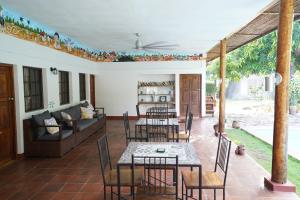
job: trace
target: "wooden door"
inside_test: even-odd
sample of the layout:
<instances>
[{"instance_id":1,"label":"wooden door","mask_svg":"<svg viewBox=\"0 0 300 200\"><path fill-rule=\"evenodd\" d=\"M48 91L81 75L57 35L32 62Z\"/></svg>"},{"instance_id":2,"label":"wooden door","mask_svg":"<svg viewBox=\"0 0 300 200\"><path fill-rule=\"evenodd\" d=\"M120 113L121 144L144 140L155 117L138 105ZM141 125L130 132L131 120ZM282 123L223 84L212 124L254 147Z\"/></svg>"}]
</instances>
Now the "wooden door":
<instances>
[{"instance_id":1,"label":"wooden door","mask_svg":"<svg viewBox=\"0 0 300 200\"><path fill-rule=\"evenodd\" d=\"M95 107L95 75L90 75L90 100L91 104Z\"/></svg>"},{"instance_id":2,"label":"wooden door","mask_svg":"<svg viewBox=\"0 0 300 200\"><path fill-rule=\"evenodd\" d=\"M193 113L194 117L201 117L201 75L199 74L188 74L184 75L180 75L180 112L181 116L185 116L186 109L186 105L189 105L189 110Z\"/></svg>"},{"instance_id":3,"label":"wooden door","mask_svg":"<svg viewBox=\"0 0 300 200\"><path fill-rule=\"evenodd\" d=\"M14 92L13 81L12 66L0 64L0 165L15 158L15 117Z\"/></svg>"}]
</instances>

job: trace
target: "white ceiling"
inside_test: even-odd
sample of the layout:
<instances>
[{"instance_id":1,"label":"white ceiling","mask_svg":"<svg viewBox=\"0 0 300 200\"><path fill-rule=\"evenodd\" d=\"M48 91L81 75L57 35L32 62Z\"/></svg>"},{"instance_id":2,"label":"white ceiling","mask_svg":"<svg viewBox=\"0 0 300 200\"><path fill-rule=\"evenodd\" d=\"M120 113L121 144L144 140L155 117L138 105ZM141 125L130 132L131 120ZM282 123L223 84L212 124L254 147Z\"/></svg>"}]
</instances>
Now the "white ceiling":
<instances>
[{"instance_id":1,"label":"white ceiling","mask_svg":"<svg viewBox=\"0 0 300 200\"><path fill-rule=\"evenodd\" d=\"M271 0L83 0L0 0L1 4L10 9L16 11L25 16L50 27L93 48L101 50L131 51L134 46L135 40L134 32L141 33L141 38L144 45L150 43L160 41L166 41L171 44L178 44L180 45L175 52L196 53L205 53L220 40L251 20L257 13L271 2Z\"/></svg>"}]
</instances>

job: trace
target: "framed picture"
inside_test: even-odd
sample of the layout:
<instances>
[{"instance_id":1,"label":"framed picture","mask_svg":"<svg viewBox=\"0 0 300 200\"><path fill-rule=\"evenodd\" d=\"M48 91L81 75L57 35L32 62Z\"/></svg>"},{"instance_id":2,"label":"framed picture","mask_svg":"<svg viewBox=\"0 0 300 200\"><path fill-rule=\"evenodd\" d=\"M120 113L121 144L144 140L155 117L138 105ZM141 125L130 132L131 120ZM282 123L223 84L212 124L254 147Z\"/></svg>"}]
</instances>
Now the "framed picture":
<instances>
[{"instance_id":1,"label":"framed picture","mask_svg":"<svg viewBox=\"0 0 300 200\"><path fill-rule=\"evenodd\" d=\"M160 96L159 100L161 101L159 102L166 102L167 101L167 97L165 96Z\"/></svg>"}]
</instances>

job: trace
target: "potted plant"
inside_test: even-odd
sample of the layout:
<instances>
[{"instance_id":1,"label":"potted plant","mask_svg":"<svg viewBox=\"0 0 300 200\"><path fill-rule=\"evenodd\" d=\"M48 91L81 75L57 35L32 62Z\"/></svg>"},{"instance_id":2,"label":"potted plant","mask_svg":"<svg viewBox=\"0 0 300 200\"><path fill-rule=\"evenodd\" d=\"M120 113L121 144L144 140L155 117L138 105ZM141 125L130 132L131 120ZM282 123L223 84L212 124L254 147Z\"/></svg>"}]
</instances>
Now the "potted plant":
<instances>
[{"instance_id":1,"label":"potted plant","mask_svg":"<svg viewBox=\"0 0 300 200\"><path fill-rule=\"evenodd\" d=\"M297 112L297 100L294 98L290 98L289 105L289 112L291 115L295 115Z\"/></svg>"},{"instance_id":2,"label":"potted plant","mask_svg":"<svg viewBox=\"0 0 300 200\"><path fill-rule=\"evenodd\" d=\"M291 79L289 85L289 113L292 114L292 115L297 113L297 103L300 98L300 79L295 77Z\"/></svg>"},{"instance_id":3,"label":"potted plant","mask_svg":"<svg viewBox=\"0 0 300 200\"><path fill-rule=\"evenodd\" d=\"M297 112L300 113L300 100L298 100L297 108Z\"/></svg>"},{"instance_id":4,"label":"potted plant","mask_svg":"<svg viewBox=\"0 0 300 200\"><path fill-rule=\"evenodd\" d=\"M218 123L213 125L214 133L216 137L219 135L219 124Z\"/></svg>"},{"instance_id":5,"label":"potted plant","mask_svg":"<svg viewBox=\"0 0 300 200\"><path fill-rule=\"evenodd\" d=\"M236 155L244 155L245 153L245 145L241 144L239 144L236 149L235 152Z\"/></svg>"}]
</instances>

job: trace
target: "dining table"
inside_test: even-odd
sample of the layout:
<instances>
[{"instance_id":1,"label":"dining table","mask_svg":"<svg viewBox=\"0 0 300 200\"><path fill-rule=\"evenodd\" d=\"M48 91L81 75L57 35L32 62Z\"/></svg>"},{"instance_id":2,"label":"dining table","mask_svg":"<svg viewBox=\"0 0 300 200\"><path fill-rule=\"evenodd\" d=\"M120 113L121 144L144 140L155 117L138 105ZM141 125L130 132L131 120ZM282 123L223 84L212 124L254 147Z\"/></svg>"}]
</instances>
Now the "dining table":
<instances>
[{"instance_id":1,"label":"dining table","mask_svg":"<svg viewBox=\"0 0 300 200\"><path fill-rule=\"evenodd\" d=\"M139 128L144 127L148 126L146 125L154 126L158 125L163 126L169 126L170 128L174 128L177 134L179 131L179 122L178 118L159 119L148 119L147 121L147 118L141 118L137 120L135 124L135 132L142 130Z\"/></svg>"},{"instance_id":2,"label":"dining table","mask_svg":"<svg viewBox=\"0 0 300 200\"><path fill-rule=\"evenodd\" d=\"M163 114L169 113L168 114L168 115L176 117L177 116L177 112L175 108L171 108L159 107L151 107L147 109L146 112L147 114L147 112L158 111Z\"/></svg>"},{"instance_id":3,"label":"dining table","mask_svg":"<svg viewBox=\"0 0 300 200\"><path fill-rule=\"evenodd\" d=\"M201 162L197 153L192 143L165 142L130 142L120 158L117 163L117 169L119 173L120 168L124 166L130 167L132 164L132 155L142 157L171 157L178 156L178 167L189 167L193 170L195 168L199 170L199 177L201 177L202 170ZM141 159L140 164L138 160L134 163L137 165L143 165L143 161ZM121 198L120 187L118 187L118 195L119 199ZM199 190L199 199L202 199L202 192L203 191ZM171 166L176 164L170 161L170 163L166 163ZM120 181L120 177L118 172L118 184ZM201 178L198 179L201 185ZM165 151L157 151L163 149Z\"/></svg>"}]
</instances>

